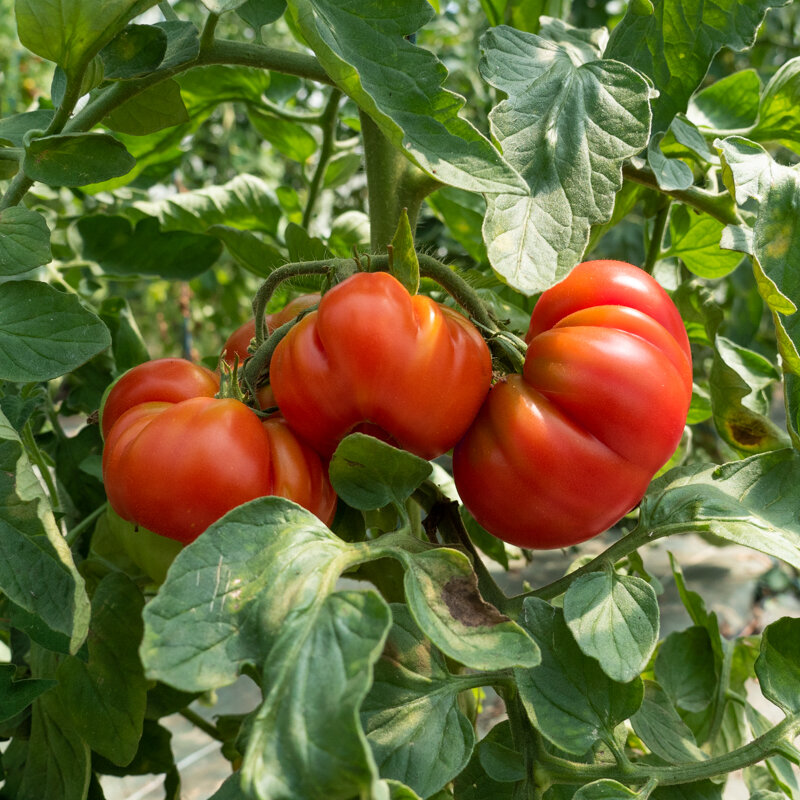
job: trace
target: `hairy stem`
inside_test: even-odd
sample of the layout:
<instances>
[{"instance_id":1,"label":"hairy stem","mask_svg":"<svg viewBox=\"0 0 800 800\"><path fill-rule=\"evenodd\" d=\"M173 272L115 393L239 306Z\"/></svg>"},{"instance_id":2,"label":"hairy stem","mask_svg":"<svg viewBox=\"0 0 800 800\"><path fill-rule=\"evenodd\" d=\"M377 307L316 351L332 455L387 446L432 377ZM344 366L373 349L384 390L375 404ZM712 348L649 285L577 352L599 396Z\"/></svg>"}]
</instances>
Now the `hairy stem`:
<instances>
[{"instance_id":1,"label":"hairy stem","mask_svg":"<svg viewBox=\"0 0 800 800\"><path fill-rule=\"evenodd\" d=\"M740 225L742 222L732 198L727 193L714 193L694 186L684 190L664 190L660 188L654 174L649 169L639 169L627 164L623 169L624 177L635 182L658 191L691 207L708 214L724 224Z\"/></svg>"},{"instance_id":2,"label":"hairy stem","mask_svg":"<svg viewBox=\"0 0 800 800\"><path fill-rule=\"evenodd\" d=\"M653 228L647 250L645 262L643 269L650 274L652 274L656 264L661 257L663 240L669 217L671 205L671 200L667 199L657 213L653 224Z\"/></svg>"},{"instance_id":3,"label":"hairy stem","mask_svg":"<svg viewBox=\"0 0 800 800\"><path fill-rule=\"evenodd\" d=\"M331 92L320 120L323 137L318 161L309 187L308 196L302 220L302 226L308 230L315 208L327 166L334 151L336 127L338 122L338 110L342 95L341 90L334 88Z\"/></svg>"},{"instance_id":4,"label":"hairy stem","mask_svg":"<svg viewBox=\"0 0 800 800\"><path fill-rule=\"evenodd\" d=\"M627 784L644 784L653 779L660 785L671 785L687 783L718 777L757 763L773 755L778 755L784 742L793 740L800 732L800 712L788 717L761 736L738 748L710 759L666 766L630 763L622 769L615 765L587 764L573 762L551 755L541 748L538 756L542 767L555 783L580 784L604 778L614 779Z\"/></svg>"}]
</instances>

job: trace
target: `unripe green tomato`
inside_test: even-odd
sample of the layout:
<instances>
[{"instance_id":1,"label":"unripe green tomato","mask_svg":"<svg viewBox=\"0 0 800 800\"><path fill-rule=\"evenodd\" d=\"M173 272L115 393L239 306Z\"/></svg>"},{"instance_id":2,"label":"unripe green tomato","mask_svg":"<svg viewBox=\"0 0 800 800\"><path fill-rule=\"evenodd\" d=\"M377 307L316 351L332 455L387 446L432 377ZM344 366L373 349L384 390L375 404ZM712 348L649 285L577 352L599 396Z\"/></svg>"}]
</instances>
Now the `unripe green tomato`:
<instances>
[{"instance_id":1,"label":"unripe green tomato","mask_svg":"<svg viewBox=\"0 0 800 800\"><path fill-rule=\"evenodd\" d=\"M182 543L145 529L123 519L109 506L107 512L107 522L112 535L117 541L128 558L156 584L160 585L164 582L169 567L176 556L183 548Z\"/></svg>"}]
</instances>

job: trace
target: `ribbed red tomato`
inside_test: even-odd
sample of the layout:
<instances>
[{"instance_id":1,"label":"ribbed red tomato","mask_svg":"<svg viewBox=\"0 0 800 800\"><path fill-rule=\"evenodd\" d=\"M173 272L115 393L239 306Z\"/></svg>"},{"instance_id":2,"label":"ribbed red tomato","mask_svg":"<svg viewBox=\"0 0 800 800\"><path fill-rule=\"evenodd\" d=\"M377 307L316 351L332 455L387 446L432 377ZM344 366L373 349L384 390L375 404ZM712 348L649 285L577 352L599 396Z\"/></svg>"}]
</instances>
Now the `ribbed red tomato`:
<instances>
[{"instance_id":1,"label":"ribbed red tomato","mask_svg":"<svg viewBox=\"0 0 800 800\"><path fill-rule=\"evenodd\" d=\"M310 447L300 442L280 417L263 420L242 402L203 395L171 402L148 398L145 391L133 392L138 374L143 374L154 388L154 394L165 393L156 378L160 360L138 366L121 378L108 394L102 418L109 419L108 405L120 413L109 427L103 452L103 476L109 503L122 518L162 535L188 544L221 516L242 503L266 495L281 495L310 510L326 523L332 522L337 500L319 457ZM174 365L167 363L163 383L167 385ZM137 403L124 408L126 397L136 396Z\"/></svg>"},{"instance_id":2,"label":"ribbed red tomato","mask_svg":"<svg viewBox=\"0 0 800 800\"><path fill-rule=\"evenodd\" d=\"M505 378L493 387L473 425L453 451L455 484L464 503L487 531L508 542L527 548L555 548L577 543L606 530L639 502L654 474L671 456L681 438L692 393L691 351L680 315L666 292L645 271L623 262L605 260L580 263L562 282L544 292L535 306L527 338L529 342L523 373Z\"/></svg>"},{"instance_id":3,"label":"ribbed red tomato","mask_svg":"<svg viewBox=\"0 0 800 800\"><path fill-rule=\"evenodd\" d=\"M478 411L491 382L491 355L480 333L464 316L421 295L412 296L390 273L357 273L325 293L317 311L304 316L277 346L270 367L270 379L277 403L290 426L325 457L331 455L342 438L352 431L370 432L422 457L431 458L449 450L462 435Z\"/></svg>"}]
</instances>

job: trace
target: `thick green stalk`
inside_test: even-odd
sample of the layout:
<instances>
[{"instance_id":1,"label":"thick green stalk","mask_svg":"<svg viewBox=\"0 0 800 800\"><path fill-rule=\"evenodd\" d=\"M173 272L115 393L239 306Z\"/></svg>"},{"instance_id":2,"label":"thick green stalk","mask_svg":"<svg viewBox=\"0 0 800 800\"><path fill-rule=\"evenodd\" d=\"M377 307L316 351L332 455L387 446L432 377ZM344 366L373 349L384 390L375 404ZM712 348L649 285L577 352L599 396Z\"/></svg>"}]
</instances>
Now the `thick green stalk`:
<instances>
[{"instance_id":1,"label":"thick green stalk","mask_svg":"<svg viewBox=\"0 0 800 800\"><path fill-rule=\"evenodd\" d=\"M403 210L406 209L412 231L415 230L418 215L424 198L440 184L414 165L393 145L368 114L361 110L360 115L365 158L369 199L368 203L371 237L371 250L375 253L385 253L394 235Z\"/></svg>"}]
</instances>

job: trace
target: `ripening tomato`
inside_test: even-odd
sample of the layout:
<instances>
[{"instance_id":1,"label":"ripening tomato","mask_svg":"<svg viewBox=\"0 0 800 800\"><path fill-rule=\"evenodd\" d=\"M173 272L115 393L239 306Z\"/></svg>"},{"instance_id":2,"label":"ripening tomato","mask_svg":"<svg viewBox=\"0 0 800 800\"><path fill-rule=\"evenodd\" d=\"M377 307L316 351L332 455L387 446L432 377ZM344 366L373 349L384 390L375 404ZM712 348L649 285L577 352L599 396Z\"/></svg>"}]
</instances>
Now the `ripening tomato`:
<instances>
[{"instance_id":1,"label":"ripening tomato","mask_svg":"<svg viewBox=\"0 0 800 800\"><path fill-rule=\"evenodd\" d=\"M115 421L127 410L144 402L160 401L173 403L199 396L213 397L219 390L219 378L210 369L179 358L163 358L141 363L125 373L112 384L106 392L101 405L100 418L102 436L106 438Z\"/></svg>"},{"instance_id":2,"label":"ripening tomato","mask_svg":"<svg viewBox=\"0 0 800 800\"><path fill-rule=\"evenodd\" d=\"M179 359L162 359L139 365L120 378L108 394L101 418L108 423L103 456L103 477L110 505L121 518L161 535L186 543L195 539L208 526L232 508L260 496L279 495L298 503L329 524L335 512L336 498L318 454L297 439L280 417L263 420L239 400L217 398L206 393L209 387L200 380L194 385L198 395L186 397L192 384L172 379L185 377L186 370L173 364ZM137 376L143 375L143 388L137 389Z\"/></svg>"},{"instance_id":3,"label":"ripening tomato","mask_svg":"<svg viewBox=\"0 0 800 800\"><path fill-rule=\"evenodd\" d=\"M222 358L232 366L234 361L234 357L238 355L239 363L243 362L250 354L248 350L250 343L255 336L255 320L251 319L239 327L228 337L222 351ZM265 315L265 320L267 332L271 333L306 309L318 303L322 297L318 294L305 294L297 297L288 302L282 309L274 313Z\"/></svg>"},{"instance_id":4,"label":"ripening tomato","mask_svg":"<svg viewBox=\"0 0 800 800\"><path fill-rule=\"evenodd\" d=\"M270 378L276 401L291 428L325 457L331 455L342 438L355 430L373 434L424 458L432 458L450 449L472 421L489 389L491 378L491 355L478 330L462 315L420 295L413 296L389 273L356 273L325 293L316 312L307 313L277 346L270 367Z\"/></svg>"},{"instance_id":5,"label":"ripening tomato","mask_svg":"<svg viewBox=\"0 0 800 800\"><path fill-rule=\"evenodd\" d=\"M601 259L580 264L563 281L543 293L534 309L528 334L529 345L522 376L512 374L493 387L473 425L455 448L453 464L455 483L464 503L487 531L508 542L527 548L557 548L583 541L607 529L639 502L654 474L670 458L682 436L692 392L691 351L681 317L666 292L648 274L631 264Z\"/></svg>"}]
</instances>

